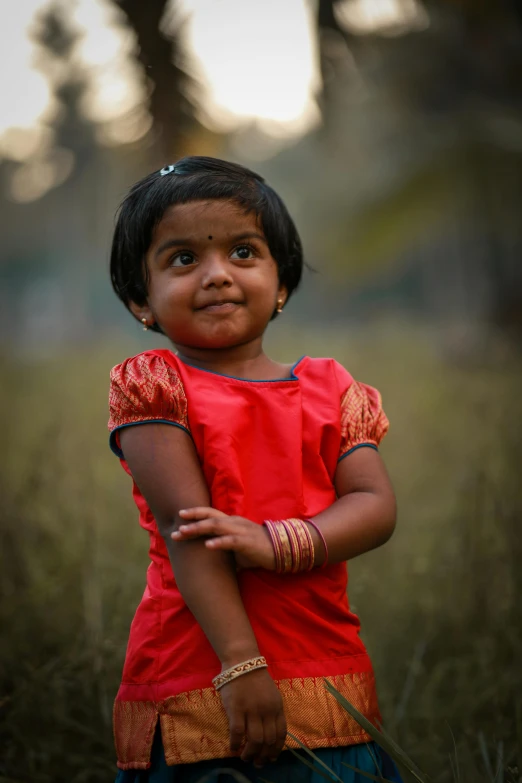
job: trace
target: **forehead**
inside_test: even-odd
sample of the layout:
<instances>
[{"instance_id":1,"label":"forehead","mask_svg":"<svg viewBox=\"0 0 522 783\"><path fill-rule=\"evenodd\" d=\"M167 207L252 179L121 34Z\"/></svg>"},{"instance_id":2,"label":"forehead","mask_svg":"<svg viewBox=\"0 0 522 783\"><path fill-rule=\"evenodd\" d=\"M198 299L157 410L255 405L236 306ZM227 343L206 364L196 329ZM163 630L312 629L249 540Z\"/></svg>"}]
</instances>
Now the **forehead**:
<instances>
[{"instance_id":1,"label":"forehead","mask_svg":"<svg viewBox=\"0 0 522 783\"><path fill-rule=\"evenodd\" d=\"M156 228L154 235L155 240L167 233L173 233L185 236L211 235L217 239L221 236L225 237L231 234L253 231L259 232L261 227L259 219L254 211L246 212L238 203L228 200L199 200L182 204L178 204L168 207Z\"/></svg>"}]
</instances>

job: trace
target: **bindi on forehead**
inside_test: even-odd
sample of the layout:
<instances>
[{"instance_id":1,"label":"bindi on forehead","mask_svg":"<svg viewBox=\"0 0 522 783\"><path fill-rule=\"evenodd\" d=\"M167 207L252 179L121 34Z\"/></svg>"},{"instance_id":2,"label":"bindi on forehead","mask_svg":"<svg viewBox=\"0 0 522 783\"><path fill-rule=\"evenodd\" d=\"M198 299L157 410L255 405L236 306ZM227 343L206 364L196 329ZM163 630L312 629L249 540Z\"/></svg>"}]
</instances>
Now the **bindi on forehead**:
<instances>
[{"instance_id":1,"label":"bindi on forehead","mask_svg":"<svg viewBox=\"0 0 522 783\"><path fill-rule=\"evenodd\" d=\"M212 234L211 236L210 234L208 237L209 240L212 240L213 238Z\"/></svg>"}]
</instances>

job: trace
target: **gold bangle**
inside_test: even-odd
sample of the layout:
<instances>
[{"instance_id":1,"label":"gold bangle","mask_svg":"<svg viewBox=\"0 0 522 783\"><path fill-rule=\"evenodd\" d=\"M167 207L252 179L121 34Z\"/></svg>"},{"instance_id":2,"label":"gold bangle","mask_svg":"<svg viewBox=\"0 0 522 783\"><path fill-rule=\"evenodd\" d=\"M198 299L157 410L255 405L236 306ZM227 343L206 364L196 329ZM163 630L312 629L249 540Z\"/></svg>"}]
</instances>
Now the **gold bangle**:
<instances>
[{"instance_id":1,"label":"gold bangle","mask_svg":"<svg viewBox=\"0 0 522 783\"><path fill-rule=\"evenodd\" d=\"M294 519L290 519L286 520L280 520L285 529L289 540L291 554L292 558L291 573L298 573L301 569L302 555L302 551L301 549Z\"/></svg>"},{"instance_id":2,"label":"gold bangle","mask_svg":"<svg viewBox=\"0 0 522 783\"><path fill-rule=\"evenodd\" d=\"M282 554L282 565L280 573L289 573L292 571L293 563L293 557L290 538L287 529L282 521L274 522Z\"/></svg>"},{"instance_id":3,"label":"gold bangle","mask_svg":"<svg viewBox=\"0 0 522 783\"><path fill-rule=\"evenodd\" d=\"M292 518L284 520L265 520L264 524L268 530L275 556L275 572L281 574L296 573L313 570L315 562L315 551L313 539L305 521L297 518Z\"/></svg>"},{"instance_id":4,"label":"gold bangle","mask_svg":"<svg viewBox=\"0 0 522 783\"><path fill-rule=\"evenodd\" d=\"M264 525L266 526L269 533L274 551L275 559L275 569L276 573L281 573L283 570L283 553L280 539L274 522L270 520L265 520Z\"/></svg>"},{"instance_id":5,"label":"gold bangle","mask_svg":"<svg viewBox=\"0 0 522 783\"><path fill-rule=\"evenodd\" d=\"M315 551L312 537L304 521L300 519L292 519L287 521L294 527L295 533L298 539L301 556L298 571L309 571L314 567L315 557Z\"/></svg>"},{"instance_id":6,"label":"gold bangle","mask_svg":"<svg viewBox=\"0 0 522 783\"><path fill-rule=\"evenodd\" d=\"M211 680L216 690L218 690L231 681L243 675L262 668L267 668L266 658L263 656L257 656L240 663L235 666L225 670Z\"/></svg>"}]
</instances>

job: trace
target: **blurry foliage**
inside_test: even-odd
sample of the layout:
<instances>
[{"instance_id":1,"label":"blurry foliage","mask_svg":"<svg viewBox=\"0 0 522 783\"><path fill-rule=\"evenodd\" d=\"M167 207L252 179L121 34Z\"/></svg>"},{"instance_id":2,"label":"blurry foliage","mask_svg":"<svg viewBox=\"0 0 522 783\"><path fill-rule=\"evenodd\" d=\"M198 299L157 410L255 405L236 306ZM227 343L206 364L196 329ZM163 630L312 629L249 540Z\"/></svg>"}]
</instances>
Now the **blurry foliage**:
<instances>
[{"instance_id":1,"label":"blurry foliage","mask_svg":"<svg viewBox=\"0 0 522 783\"><path fill-rule=\"evenodd\" d=\"M476 354L463 356L458 332L453 335L459 365L444 362L412 326L408 335L378 324L374 334L352 327L348 346L346 318L356 311L354 289L384 279L382 302L405 304L397 292L409 267L421 281L414 290L417 309L445 321L479 319L520 336L522 325L522 177L521 116L522 15L519 2L426 1L431 23L427 29L395 37L357 36L339 24L338 0L319 0L316 7L323 83L322 128L258 166L288 202L303 232L310 262L328 272L295 302L298 320L331 323L339 315L339 327L272 340L274 353L286 361L303 353L336 355L357 376L381 388L393 428L383 450L399 496L400 522L389 545L350 564L350 594L376 667L386 723L407 751L436 781L486 782L501 746L507 783L519 783L522 760L522 658L520 492L521 425L516 406L522 372L515 359L506 367L477 330ZM3 447L0 639L0 778L13 783L95 783L112 779L115 767L110 722L131 616L144 585L147 537L139 528L128 481L105 444L107 368L135 349L118 354L109 347L32 366L7 363L0 366ZM62 286L63 315L51 296L49 309L64 340L91 340L116 322L104 263L113 213L127 185L146 171L186 152L238 157L227 140L202 127L197 120L197 91L182 44L183 24L178 5L163 1L113 0L137 38L135 53L146 86L153 127L142 141L105 149L81 110L86 74L73 68L74 36L58 6L51 4L35 27L35 36L65 77L52 86L60 108L53 120L54 144L72 151L76 164L72 177L34 204L5 204L1 213L5 332L23 336L26 286L37 286L30 313L45 305L42 282L48 270ZM0 162L0 176L5 185L17 164ZM45 348L49 335L35 317L35 333ZM451 771L454 733L461 777ZM363 305L375 313L375 296L362 295Z\"/></svg>"},{"instance_id":2,"label":"blurry foliage","mask_svg":"<svg viewBox=\"0 0 522 783\"><path fill-rule=\"evenodd\" d=\"M183 55L183 48L180 41L183 21L178 3L167 0L149 0L145 3L141 0L117 0L117 4L124 13L137 38L137 56L142 68L143 78L149 85L149 103L154 125L156 155L165 162L175 159L189 144L190 135L195 132L198 124L194 116L194 99L189 97L194 88ZM169 15L169 34L164 33L165 17Z\"/></svg>"},{"instance_id":3,"label":"blurry foliage","mask_svg":"<svg viewBox=\"0 0 522 783\"><path fill-rule=\"evenodd\" d=\"M74 64L74 52L78 37L77 32L72 29L59 4L52 4L37 15L33 28L33 37L40 45L42 50L40 59L47 69L60 74L60 78L50 81L58 107L52 124L56 146L62 146L73 151L76 163L80 170L74 177L79 177L84 167L93 156L96 143L94 127L84 116L81 105L87 86L87 76L81 68Z\"/></svg>"},{"instance_id":4,"label":"blurry foliage","mask_svg":"<svg viewBox=\"0 0 522 783\"><path fill-rule=\"evenodd\" d=\"M506 769L522 763L521 667L522 645L521 575L522 541L518 532L522 506L519 477L522 438L516 409L522 373L520 365L477 367L452 366L440 358L426 337L383 324L378 330L354 333L348 341L338 330L287 332L282 340L279 324L270 331L271 354L286 361L303 353L336 356L359 378L380 387L392 427L382 449L399 497L399 524L395 535L386 546L349 564L351 607L361 616L363 634L376 668L380 700L387 728L423 770L440 783L452 782L453 734L462 783L489 781L484 753L493 767L500 742ZM0 693L0 778L19 783L104 783L115 774L110 710L119 682L130 620L145 583L147 540L131 498L131 484L106 445L108 368L132 351L132 347L104 346L87 355L27 366L4 363L1 407L3 433L1 586ZM520 779L506 772L509 783Z\"/></svg>"},{"instance_id":5,"label":"blurry foliage","mask_svg":"<svg viewBox=\"0 0 522 783\"><path fill-rule=\"evenodd\" d=\"M254 126L226 137L204 127L199 120L201 97L185 41L185 19L180 1L108 0L127 39L135 42L127 52L143 85L145 98L136 115L153 123L145 136L130 143L104 147L102 129L82 115L81 104L90 74L82 71L74 57L75 37L63 5L56 0L42 11L33 33L44 53L39 65L59 64L60 79L48 68L51 86L60 108L51 122L59 157L46 152L43 165L0 162L0 179L6 187L18 177L19 190L49 191L40 201L24 204L5 203L0 219L4 239L0 256L0 274L4 283L7 339L21 345L54 340L59 329L71 341L99 336L107 325L118 328L125 314L111 307L105 267L114 211L128 185L146 172L188 152L234 158L259 170L283 196L302 231L307 259L327 275L313 304L304 297L291 308L299 319L325 320L333 313L364 319L375 285L382 281L378 307L415 314L440 322L470 323L473 328L501 328L519 343L522 329L522 224L519 217L522 207L522 19L519 4L508 0L492 3L452 0L423 2L430 20L426 27L398 35L356 34L344 23L340 10L351 0L320 0L314 5L322 82L320 128L283 148L274 158L254 162L241 153L241 137L263 138ZM64 301L61 316L43 296L41 321L52 322L51 333L18 334L36 276L47 277L40 258L53 259L51 289ZM55 184L37 189L52 169ZM77 291L73 308L70 304L72 287Z\"/></svg>"}]
</instances>

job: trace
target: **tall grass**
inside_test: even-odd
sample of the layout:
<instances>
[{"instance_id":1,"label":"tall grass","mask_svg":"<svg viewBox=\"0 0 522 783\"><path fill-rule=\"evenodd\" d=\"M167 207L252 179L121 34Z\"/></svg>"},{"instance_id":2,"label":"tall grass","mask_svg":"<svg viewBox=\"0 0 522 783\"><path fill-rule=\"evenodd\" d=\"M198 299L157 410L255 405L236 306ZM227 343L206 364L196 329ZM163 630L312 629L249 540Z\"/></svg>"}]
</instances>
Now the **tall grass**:
<instances>
[{"instance_id":1,"label":"tall grass","mask_svg":"<svg viewBox=\"0 0 522 783\"><path fill-rule=\"evenodd\" d=\"M350 564L350 600L362 621L363 635L374 661L386 728L433 781L489 782L500 757L505 781L521 781L516 767L522 762L522 568L521 418L517 410L522 372L517 363L458 366L443 359L425 338L391 330L351 335L349 342L335 333L286 335L284 345L271 335L273 352L288 362L302 353L335 355L355 376L380 388L393 426L382 451L395 484L399 503L399 527L389 545ZM129 481L106 446L108 368L137 348L114 345L35 365L3 364L0 404L4 442L0 488L2 503L0 642L0 780L21 783L96 783L113 779L114 761L110 721L112 702L118 683L130 620L144 585L147 542L132 504Z\"/></svg>"}]
</instances>

